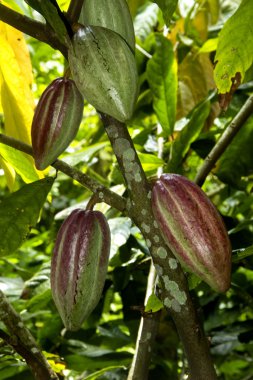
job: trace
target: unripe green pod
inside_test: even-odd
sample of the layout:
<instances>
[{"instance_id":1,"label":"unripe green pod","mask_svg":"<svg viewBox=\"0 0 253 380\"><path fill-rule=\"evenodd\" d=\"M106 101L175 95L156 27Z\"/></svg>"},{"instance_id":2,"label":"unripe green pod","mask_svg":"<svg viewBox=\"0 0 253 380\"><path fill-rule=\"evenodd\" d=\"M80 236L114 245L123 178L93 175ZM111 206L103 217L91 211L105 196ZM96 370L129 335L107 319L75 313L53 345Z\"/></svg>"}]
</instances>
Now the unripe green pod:
<instances>
[{"instance_id":1,"label":"unripe green pod","mask_svg":"<svg viewBox=\"0 0 253 380\"><path fill-rule=\"evenodd\" d=\"M184 267L198 276L217 292L224 292L230 287L231 265L231 246L226 229L218 212L206 195L196 184L181 175L171 174L163 174L155 184L152 191L152 209L165 241L174 254Z\"/></svg>"},{"instance_id":2,"label":"unripe green pod","mask_svg":"<svg viewBox=\"0 0 253 380\"><path fill-rule=\"evenodd\" d=\"M51 283L52 295L55 303L66 329L74 331L79 329L84 321L91 313L98 303L102 293L106 277L110 250L110 233L109 226L105 217L101 212L97 211L76 209L69 216L62 225L58 233L53 253L51 265Z\"/></svg>"},{"instance_id":3,"label":"unripe green pod","mask_svg":"<svg viewBox=\"0 0 253 380\"><path fill-rule=\"evenodd\" d=\"M43 93L37 105L33 119L31 131L32 141L35 163L37 169L42 170L54 162L57 158L68 146L74 138L77 132L82 119L83 109L83 98L73 80L65 78L56 78L46 89Z\"/></svg>"},{"instance_id":4,"label":"unripe green pod","mask_svg":"<svg viewBox=\"0 0 253 380\"><path fill-rule=\"evenodd\" d=\"M70 69L77 86L82 94L87 100L91 104L99 111L107 114L122 122L129 120L132 116L138 93L138 76L135 59L131 50L123 38L118 34L108 29L97 26L81 27L74 36L68 54Z\"/></svg>"},{"instance_id":5,"label":"unripe green pod","mask_svg":"<svg viewBox=\"0 0 253 380\"><path fill-rule=\"evenodd\" d=\"M101 26L114 31L121 35L129 45L134 52L135 48L135 37L133 24L131 16L128 5L126 0L94 0L90 1L84 1L79 20L80 23L87 26L91 25L96 26Z\"/></svg>"}]
</instances>

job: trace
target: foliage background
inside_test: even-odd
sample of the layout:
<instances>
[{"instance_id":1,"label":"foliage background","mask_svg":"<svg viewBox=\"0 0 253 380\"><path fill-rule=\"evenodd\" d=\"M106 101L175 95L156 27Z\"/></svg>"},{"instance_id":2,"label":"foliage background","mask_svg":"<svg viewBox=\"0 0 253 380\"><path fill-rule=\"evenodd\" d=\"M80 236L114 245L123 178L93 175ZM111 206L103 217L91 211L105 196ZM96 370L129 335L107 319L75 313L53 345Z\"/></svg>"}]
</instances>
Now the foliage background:
<instances>
[{"instance_id":1,"label":"foliage background","mask_svg":"<svg viewBox=\"0 0 253 380\"><path fill-rule=\"evenodd\" d=\"M133 355L140 317L139 307L143 306L150 261L148 250L138 230L127 217L104 204L95 206L106 214L110 224L113 242L109 269L103 296L95 310L77 333L66 332L52 300L49 281L50 261L56 234L63 220L74 207L85 207L92 193L59 171L48 196L46 190L39 189L40 199L34 198L35 190L31 189L30 198L14 198L13 203L40 218L38 223L26 221L26 228L32 226L26 240L17 249L5 241L21 239L15 213L10 218L6 210L6 197L12 192L48 174L55 176L55 169L39 174L34 168L32 159L0 143L0 240L10 254L0 258L1 270L0 285L33 334L55 370L67 379L125 379ZM221 112L215 90L217 85L222 93L230 91L221 81L220 67L213 71L215 59L224 59L218 49L215 57L220 30L225 35L224 41L229 42L233 37L223 27L239 6L240 1L179 1L170 25L166 20L171 14L162 13L161 9L166 9L166 1L140 1L128 1L134 20L137 44L136 57L140 79L140 94L133 119L128 127L147 176L155 176L159 168L182 174L193 180L203 160L252 92L252 62L248 57L253 48L251 39L245 41L244 47L246 58L242 57L243 69L239 66L243 82L236 91L227 109ZM229 232L233 249L233 273L231 289L225 294L216 294L208 286L189 275L189 282L196 301L202 308L205 330L211 341L211 350L220 379L229 380L251 380L253 371L253 309L253 285L252 256L253 215L252 174L253 118L250 117L205 182L203 188L222 214ZM25 43L16 44L16 31L0 22L1 131L28 143L30 139L29 131L34 107L44 89L56 77L63 75L66 63L60 53L47 45L27 36L26 41L31 59L30 65ZM123 195L125 190L120 172L102 125L94 109L86 103L82 123L76 139L60 158ZM170 316L162 309L150 372L150 379L184 379L185 359ZM0 344L0 379L33 379L22 359L7 346ZM16 10L36 19L42 18L21 0L4 2ZM158 153L159 135L164 141L162 158ZM164 19L169 26L167 38L163 35ZM68 1L59 1L62 10L67 10ZM245 19L243 14L231 26Z\"/></svg>"}]
</instances>

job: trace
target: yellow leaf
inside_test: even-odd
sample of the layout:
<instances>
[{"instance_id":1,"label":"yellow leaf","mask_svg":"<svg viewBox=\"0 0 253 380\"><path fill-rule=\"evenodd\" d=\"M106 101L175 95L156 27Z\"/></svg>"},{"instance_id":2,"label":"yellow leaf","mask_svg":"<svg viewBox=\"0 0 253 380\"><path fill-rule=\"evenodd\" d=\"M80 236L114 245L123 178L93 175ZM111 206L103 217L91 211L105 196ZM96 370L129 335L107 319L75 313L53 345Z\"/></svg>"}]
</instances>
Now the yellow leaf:
<instances>
[{"instance_id":1,"label":"yellow leaf","mask_svg":"<svg viewBox=\"0 0 253 380\"><path fill-rule=\"evenodd\" d=\"M177 120L185 116L202 100L207 96L210 90L215 88L215 85L213 77L213 68L208 54L195 54L189 53L179 65L179 80L178 101Z\"/></svg>"},{"instance_id":2,"label":"yellow leaf","mask_svg":"<svg viewBox=\"0 0 253 380\"><path fill-rule=\"evenodd\" d=\"M33 80L32 67L28 49L25 39L22 33L14 28L0 21L0 100L2 111L4 115L4 132L8 135L31 145L31 127L35 105L31 87ZM19 173L26 182L30 182L31 178L36 179L43 177L43 173L38 173L35 169L33 159L19 152L19 158L23 157L19 165L14 166L15 170ZM27 167L24 169L24 162L26 162ZM12 164L9 160L7 163Z\"/></svg>"},{"instance_id":3,"label":"yellow leaf","mask_svg":"<svg viewBox=\"0 0 253 380\"><path fill-rule=\"evenodd\" d=\"M0 167L4 170L6 182L8 187L10 191L12 191L14 190L15 176L15 171L9 163L7 162L0 156Z\"/></svg>"},{"instance_id":4,"label":"yellow leaf","mask_svg":"<svg viewBox=\"0 0 253 380\"><path fill-rule=\"evenodd\" d=\"M1 84L1 101L4 113L5 121L5 130L8 135L16 138L24 142L29 143L31 142L30 131L34 110L31 104L31 95L27 97L28 91L28 86L26 79L23 75L18 61L17 60L13 49L5 37L3 33L0 33L0 62Z\"/></svg>"}]
</instances>

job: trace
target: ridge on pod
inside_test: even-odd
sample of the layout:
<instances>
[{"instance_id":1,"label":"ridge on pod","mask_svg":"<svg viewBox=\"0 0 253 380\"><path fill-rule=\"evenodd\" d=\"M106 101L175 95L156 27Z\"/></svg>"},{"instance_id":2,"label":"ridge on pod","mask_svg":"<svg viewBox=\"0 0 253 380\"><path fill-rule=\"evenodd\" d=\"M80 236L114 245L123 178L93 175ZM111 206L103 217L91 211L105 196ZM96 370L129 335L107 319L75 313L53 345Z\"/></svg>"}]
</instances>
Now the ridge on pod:
<instances>
[{"instance_id":1,"label":"ridge on pod","mask_svg":"<svg viewBox=\"0 0 253 380\"><path fill-rule=\"evenodd\" d=\"M156 182L152 190L152 207L155 218L161 229L162 234L166 243L175 256L186 269L195 274L204 281L217 292L225 292L230 287L231 267L231 246L225 226L221 217L213 204L199 186L183 176L175 174L163 174Z\"/></svg>"}]
</instances>

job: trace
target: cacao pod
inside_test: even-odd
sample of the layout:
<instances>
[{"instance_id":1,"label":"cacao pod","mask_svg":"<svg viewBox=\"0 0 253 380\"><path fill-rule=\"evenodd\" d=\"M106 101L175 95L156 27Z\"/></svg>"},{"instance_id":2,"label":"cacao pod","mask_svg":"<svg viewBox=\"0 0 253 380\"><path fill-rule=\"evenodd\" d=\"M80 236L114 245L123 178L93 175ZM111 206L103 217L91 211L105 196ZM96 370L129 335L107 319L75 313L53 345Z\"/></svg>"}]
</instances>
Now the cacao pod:
<instances>
[{"instance_id":1,"label":"cacao pod","mask_svg":"<svg viewBox=\"0 0 253 380\"><path fill-rule=\"evenodd\" d=\"M38 170L43 170L49 165L53 163L57 158L64 151L74 138L81 122L83 111L83 98L73 80L65 78L56 78L46 89L43 93L37 105L33 119L31 131L33 152L36 166Z\"/></svg>"},{"instance_id":2,"label":"cacao pod","mask_svg":"<svg viewBox=\"0 0 253 380\"><path fill-rule=\"evenodd\" d=\"M97 26L101 26L114 31L121 35L131 48L134 52L135 48L135 37L133 24L131 16L128 5L126 0L94 0L90 1L84 1L79 19L80 23L87 26L90 25Z\"/></svg>"},{"instance_id":3,"label":"cacao pod","mask_svg":"<svg viewBox=\"0 0 253 380\"><path fill-rule=\"evenodd\" d=\"M163 236L166 243L173 253L185 268L196 275L203 280L216 291L223 292L227 290L230 286L231 264L231 247L227 232L219 213L203 191L194 183L181 175L171 174L163 174L155 184L152 190L152 207L155 218L159 225Z\"/></svg>"},{"instance_id":4,"label":"cacao pod","mask_svg":"<svg viewBox=\"0 0 253 380\"><path fill-rule=\"evenodd\" d=\"M62 225L58 233L53 253L51 265L51 282L52 296L61 317L66 328L73 331L78 330L81 326L83 322L91 313L98 303L101 296L106 277L110 247L110 232L106 217L98 211L75 209L67 218Z\"/></svg>"},{"instance_id":5,"label":"cacao pod","mask_svg":"<svg viewBox=\"0 0 253 380\"><path fill-rule=\"evenodd\" d=\"M138 92L138 75L134 56L131 50L123 38L118 34L108 29L97 26L80 27L74 36L68 54L70 69L77 86L82 94L87 100L91 104L99 111L107 114L122 122L129 120L132 116Z\"/></svg>"}]
</instances>

